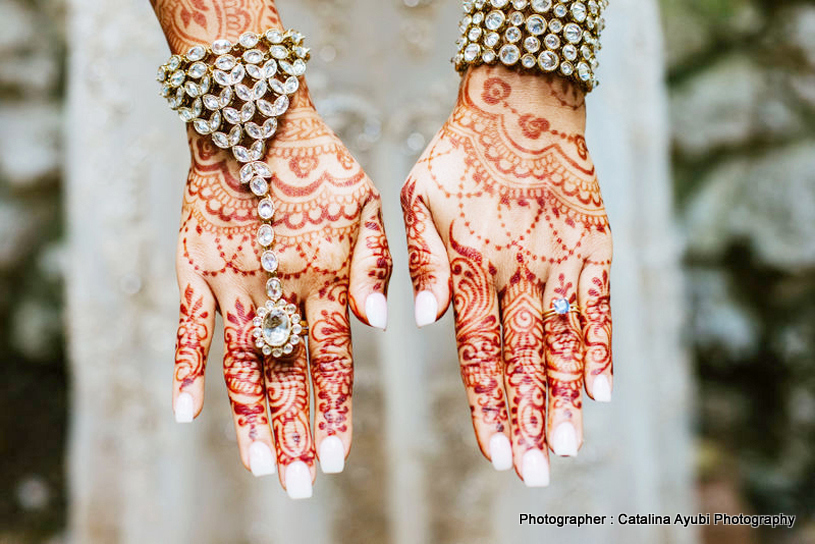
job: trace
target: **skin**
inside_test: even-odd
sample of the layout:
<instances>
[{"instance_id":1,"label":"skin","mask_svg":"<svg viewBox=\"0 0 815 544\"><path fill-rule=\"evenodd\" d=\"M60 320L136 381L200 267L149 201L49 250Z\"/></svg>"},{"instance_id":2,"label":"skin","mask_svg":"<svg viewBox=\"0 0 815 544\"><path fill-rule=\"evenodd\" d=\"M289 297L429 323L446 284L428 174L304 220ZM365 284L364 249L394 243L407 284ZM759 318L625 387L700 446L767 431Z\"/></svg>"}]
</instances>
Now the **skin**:
<instances>
[{"instance_id":1,"label":"skin","mask_svg":"<svg viewBox=\"0 0 815 544\"><path fill-rule=\"evenodd\" d=\"M392 265L380 211L380 196L355 159L317 114L303 81L269 146L265 160L273 172L271 195L276 205L274 250L280 261L279 273L287 300L297 305L309 324L308 355L302 346L287 358L262 357L251 336L256 307L264 303L267 274L260 268L260 248L254 238L260 221L256 209L258 199L238 180L239 163L209 140L189 129L188 136L192 161L184 195L177 256L177 272L181 298L173 390L173 403L181 392L192 394L196 418L203 404L205 366L213 333L216 310L223 315L225 347L223 366L242 462L249 469L249 447L254 440L264 442L276 455L281 483L285 487L285 465L298 460L308 464L313 478L320 443L328 436L339 436L347 455L351 447L353 366L348 308L366 325L365 300L372 292L385 295ZM185 52L193 45L225 38L234 42L246 30L258 32L281 25L274 2L267 0L155 0L153 6L173 54ZM309 396L312 385L316 393L314 428L309 423Z\"/></svg>"},{"instance_id":2,"label":"skin","mask_svg":"<svg viewBox=\"0 0 815 544\"><path fill-rule=\"evenodd\" d=\"M478 445L488 459L490 437L503 432L511 442L515 469L522 478L522 457L529 449L540 449L548 459L548 439L560 423L571 422L582 445L582 389L593 397L593 382L599 374L612 378L609 272L612 255L611 234L594 167L584 141L585 107L583 91L561 77L521 73L497 65L472 68L464 75L456 108L411 171L401 192L414 292L430 291L436 299L440 318L452 300L462 377L466 389ZM565 297L582 312L544 316L555 298Z\"/></svg>"}]
</instances>

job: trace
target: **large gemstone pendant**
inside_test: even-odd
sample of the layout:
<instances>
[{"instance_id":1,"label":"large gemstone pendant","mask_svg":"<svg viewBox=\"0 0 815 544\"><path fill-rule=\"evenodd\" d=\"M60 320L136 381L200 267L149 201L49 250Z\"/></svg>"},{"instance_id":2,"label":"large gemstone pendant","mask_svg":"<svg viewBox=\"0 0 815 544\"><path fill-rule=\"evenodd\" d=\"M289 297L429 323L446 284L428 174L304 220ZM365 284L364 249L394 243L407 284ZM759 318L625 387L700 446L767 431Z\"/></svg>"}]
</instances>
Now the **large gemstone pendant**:
<instances>
[{"instance_id":1,"label":"large gemstone pendant","mask_svg":"<svg viewBox=\"0 0 815 544\"><path fill-rule=\"evenodd\" d=\"M262 327L263 337L267 344L273 347L280 347L286 343L290 335L291 329L291 325L289 317L283 308L273 308L264 318Z\"/></svg>"},{"instance_id":2,"label":"large gemstone pendant","mask_svg":"<svg viewBox=\"0 0 815 544\"><path fill-rule=\"evenodd\" d=\"M270 355L278 357L292 353L297 346L304 338L307 333L306 323L297 312L297 307L281 298L275 301L268 300L265 306L260 307L257 311L257 316L253 322L255 328L252 335L255 339L257 347L261 349L264 355ZM269 281L276 281L275 277Z\"/></svg>"}]
</instances>

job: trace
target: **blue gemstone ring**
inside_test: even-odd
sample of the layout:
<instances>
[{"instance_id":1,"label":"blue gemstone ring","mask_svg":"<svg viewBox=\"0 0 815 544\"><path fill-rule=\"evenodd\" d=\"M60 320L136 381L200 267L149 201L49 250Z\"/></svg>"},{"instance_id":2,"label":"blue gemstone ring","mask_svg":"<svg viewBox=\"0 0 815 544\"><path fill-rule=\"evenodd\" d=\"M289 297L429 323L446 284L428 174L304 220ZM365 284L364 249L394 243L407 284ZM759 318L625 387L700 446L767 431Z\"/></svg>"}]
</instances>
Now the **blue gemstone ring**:
<instances>
[{"instance_id":1,"label":"blue gemstone ring","mask_svg":"<svg viewBox=\"0 0 815 544\"><path fill-rule=\"evenodd\" d=\"M543 316L544 319L554 316L565 316L571 312L579 313L579 307L575 304L571 304L568 299L561 297L553 300L552 303L551 308L546 311Z\"/></svg>"}]
</instances>

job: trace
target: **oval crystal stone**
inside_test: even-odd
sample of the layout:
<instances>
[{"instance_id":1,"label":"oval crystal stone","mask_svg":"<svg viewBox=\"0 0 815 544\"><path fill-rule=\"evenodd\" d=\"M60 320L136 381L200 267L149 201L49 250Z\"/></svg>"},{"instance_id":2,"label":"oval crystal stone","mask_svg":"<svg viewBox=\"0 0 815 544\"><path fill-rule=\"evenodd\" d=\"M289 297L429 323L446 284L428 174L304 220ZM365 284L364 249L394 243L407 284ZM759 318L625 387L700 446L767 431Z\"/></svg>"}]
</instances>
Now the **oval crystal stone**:
<instances>
[{"instance_id":1,"label":"oval crystal stone","mask_svg":"<svg viewBox=\"0 0 815 544\"><path fill-rule=\"evenodd\" d=\"M251 32L246 32L239 37L239 43L244 47L249 48L253 47L257 44L259 40L257 35Z\"/></svg>"},{"instance_id":2,"label":"oval crystal stone","mask_svg":"<svg viewBox=\"0 0 815 544\"><path fill-rule=\"evenodd\" d=\"M276 308L270 311L264 318L263 323L263 337L267 344L276 347L286 344L290 335L290 321L288 316L282 309Z\"/></svg>"},{"instance_id":3,"label":"oval crystal stone","mask_svg":"<svg viewBox=\"0 0 815 544\"><path fill-rule=\"evenodd\" d=\"M259 176L253 178L250 183L250 188L253 193L258 196L263 196L267 193L268 189L268 184L266 180Z\"/></svg>"},{"instance_id":4,"label":"oval crystal stone","mask_svg":"<svg viewBox=\"0 0 815 544\"><path fill-rule=\"evenodd\" d=\"M243 58L245 62L252 64L256 64L260 63L263 59L263 54L260 50L256 49L251 49L243 53Z\"/></svg>"},{"instance_id":5,"label":"oval crystal stone","mask_svg":"<svg viewBox=\"0 0 815 544\"><path fill-rule=\"evenodd\" d=\"M262 219L267 220L271 219L274 213L274 206L271 200L266 198L259 202L258 207L258 214Z\"/></svg>"},{"instance_id":6,"label":"oval crystal stone","mask_svg":"<svg viewBox=\"0 0 815 544\"><path fill-rule=\"evenodd\" d=\"M231 55L227 54L221 56L216 59L215 64L218 69L225 71L229 71L235 66L236 62L236 58Z\"/></svg>"},{"instance_id":7,"label":"oval crystal stone","mask_svg":"<svg viewBox=\"0 0 815 544\"><path fill-rule=\"evenodd\" d=\"M266 292L268 297L273 300L278 300L282 295L282 286L280 280L277 278L270 278L266 284Z\"/></svg>"},{"instance_id":8,"label":"oval crystal stone","mask_svg":"<svg viewBox=\"0 0 815 544\"><path fill-rule=\"evenodd\" d=\"M277 258L273 252L269 251L265 251L261 257L261 262L262 266L266 271L270 272L274 272L277 270L278 264Z\"/></svg>"},{"instance_id":9,"label":"oval crystal stone","mask_svg":"<svg viewBox=\"0 0 815 544\"><path fill-rule=\"evenodd\" d=\"M204 47L199 45L196 45L189 49L187 53L187 58L191 61L195 61L203 59L206 54L206 51Z\"/></svg>"},{"instance_id":10,"label":"oval crystal stone","mask_svg":"<svg viewBox=\"0 0 815 544\"><path fill-rule=\"evenodd\" d=\"M214 41L211 47L212 51L216 54L219 55L227 53L231 50L232 46L231 42L225 39L219 39Z\"/></svg>"},{"instance_id":11,"label":"oval crystal stone","mask_svg":"<svg viewBox=\"0 0 815 544\"><path fill-rule=\"evenodd\" d=\"M258 229L257 236L258 243L263 247L267 247L271 245L273 241L274 237L274 233L272 228L269 224L264 224Z\"/></svg>"}]
</instances>

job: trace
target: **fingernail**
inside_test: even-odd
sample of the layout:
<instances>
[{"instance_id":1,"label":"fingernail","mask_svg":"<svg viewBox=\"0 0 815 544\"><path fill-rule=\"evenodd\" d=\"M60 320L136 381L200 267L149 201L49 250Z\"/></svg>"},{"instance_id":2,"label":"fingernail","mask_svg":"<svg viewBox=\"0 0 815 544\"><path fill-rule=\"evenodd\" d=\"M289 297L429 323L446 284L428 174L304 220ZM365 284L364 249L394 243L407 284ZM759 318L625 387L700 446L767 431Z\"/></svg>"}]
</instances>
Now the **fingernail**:
<instances>
[{"instance_id":1,"label":"fingernail","mask_svg":"<svg viewBox=\"0 0 815 544\"><path fill-rule=\"evenodd\" d=\"M428 291L420 291L415 298L415 318L417 326L422 327L433 323L437 320L438 307L438 303L432 292Z\"/></svg>"},{"instance_id":2,"label":"fingernail","mask_svg":"<svg viewBox=\"0 0 815 544\"><path fill-rule=\"evenodd\" d=\"M609 382L605 375L597 375L593 383L592 390L594 400L598 402L611 402L611 392Z\"/></svg>"},{"instance_id":3,"label":"fingernail","mask_svg":"<svg viewBox=\"0 0 815 544\"><path fill-rule=\"evenodd\" d=\"M384 330L387 325L387 304L386 297L380 293L372 293L366 298L365 307L365 312L370 325Z\"/></svg>"},{"instance_id":4,"label":"fingernail","mask_svg":"<svg viewBox=\"0 0 815 544\"><path fill-rule=\"evenodd\" d=\"M495 470L500 471L504 471L512 468L513 464L511 446L507 437L502 433L496 433L491 438L489 443L490 457Z\"/></svg>"},{"instance_id":5,"label":"fingernail","mask_svg":"<svg viewBox=\"0 0 815 544\"><path fill-rule=\"evenodd\" d=\"M336 436L331 436L324 439L321 444L319 457L320 465L322 472L326 474L333 474L342 472L344 468L345 450L341 440Z\"/></svg>"},{"instance_id":6,"label":"fingernail","mask_svg":"<svg viewBox=\"0 0 815 544\"><path fill-rule=\"evenodd\" d=\"M259 477L274 474L276 469L276 465L274 457L270 448L264 442L255 441L250 445L249 452L250 468L254 476Z\"/></svg>"},{"instance_id":7,"label":"fingernail","mask_svg":"<svg viewBox=\"0 0 815 544\"><path fill-rule=\"evenodd\" d=\"M194 403L192 395L183 391L177 397L175 403L174 410L176 422L181 423L191 423L194 418Z\"/></svg>"},{"instance_id":8,"label":"fingernail","mask_svg":"<svg viewBox=\"0 0 815 544\"><path fill-rule=\"evenodd\" d=\"M559 425L556 429L553 436L552 445L554 452L560 456L577 456L577 439L574 426L570 423L566 422Z\"/></svg>"},{"instance_id":9,"label":"fingernail","mask_svg":"<svg viewBox=\"0 0 815 544\"><path fill-rule=\"evenodd\" d=\"M550 482L549 467L548 463L543 453L539 450L529 450L524 455L522 461L522 475L524 483L528 487L544 487L548 486Z\"/></svg>"},{"instance_id":10,"label":"fingernail","mask_svg":"<svg viewBox=\"0 0 815 544\"><path fill-rule=\"evenodd\" d=\"M303 461L294 461L286 467L285 482L288 495L291 499L305 499L312 497L312 478L308 467Z\"/></svg>"}]
</instances>

